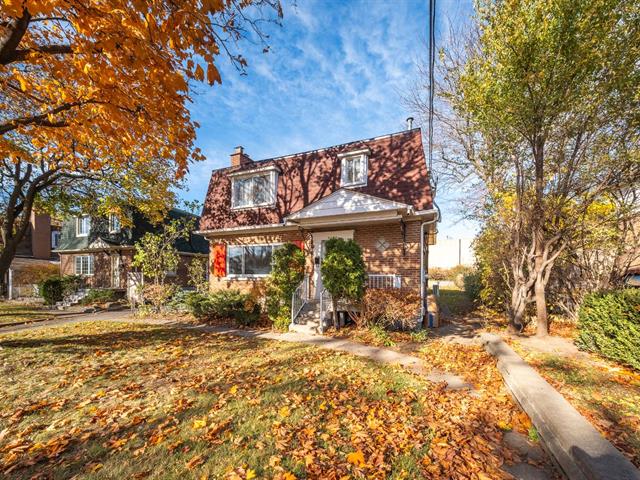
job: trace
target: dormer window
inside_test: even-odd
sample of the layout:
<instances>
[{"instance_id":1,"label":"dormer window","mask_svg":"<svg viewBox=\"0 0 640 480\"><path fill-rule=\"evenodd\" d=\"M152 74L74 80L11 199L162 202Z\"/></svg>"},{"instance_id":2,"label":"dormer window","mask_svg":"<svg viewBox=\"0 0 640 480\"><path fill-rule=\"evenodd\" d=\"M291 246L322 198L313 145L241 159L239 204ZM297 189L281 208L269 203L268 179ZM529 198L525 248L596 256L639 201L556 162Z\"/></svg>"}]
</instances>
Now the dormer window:
<instances>
[{"instance_id":1,"label":"dormer window","mask_svg":"<svg viewBox=\"0 0 640 480\"><path fill-rule=\"evenodd\" d=\"M358 151L341 155L341 187L365 186L367 184L368 166L368 151Z\"/></svg>"},{"instance_id":2,"label":"dormer window","mask_svg":"<svg viewBox=\"0 0 640 480\"><path fill-rule=\"evenodd\" d=\"M81 237L88 236L90 229L90 216L83 216L76 219L76 236Z\"/></svg>"},{"instance_id":3,"label":"dormer window","mask_svg":"<svg viewBox=\"0 0 640 480\"><path fill-rule=\"evenodd\" d=\"M109 217L109 233L120 233L121 229L120 219L114 214L110 214Z\"/></svg>"},{"instance_id":4,"label":"dormer window","mask_svg":"<svg viewBox=\"0 0 640 480\"><path fill-rule=\"evenodd\" d=\"M235 209L269 206L275 205L276 201L277 183L277 172L275 167L267 167L244 172L240 172L230 175L232 179L231 206Z\"/></svg>"}]
</instances>

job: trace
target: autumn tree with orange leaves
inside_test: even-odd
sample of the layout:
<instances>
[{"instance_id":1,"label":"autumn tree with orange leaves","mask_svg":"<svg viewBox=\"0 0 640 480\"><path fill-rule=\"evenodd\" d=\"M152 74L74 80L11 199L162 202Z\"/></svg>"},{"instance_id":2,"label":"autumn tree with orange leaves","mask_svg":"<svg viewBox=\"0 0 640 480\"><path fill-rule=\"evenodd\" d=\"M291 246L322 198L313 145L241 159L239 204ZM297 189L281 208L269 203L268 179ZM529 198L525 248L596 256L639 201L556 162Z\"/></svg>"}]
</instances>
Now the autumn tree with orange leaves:
<instances>
[{"instance_id":1,"label":"autumn tree with orange leaves","mask_svg":"<svg viewBox=\"0 0 640 480\"><path fill-rule=\"evenodd\" d=\"M282 12L279 0L101 0L89 2L78 0L3 0L0 16L0 213L2 243L0 258L0 279L4 278L20 241L27 230L31 211L36 207L64 202L98 209L103 212L118 211L119 205L134 205L146 213L159 215L172 199L171 187L181 182L190 163L204 158L194 144L197 125L191 118L188 109L190 84L206 81L210 85L221 82L218 59L225 56L241 71L248 65L237 51L237 41L249 36L265 44L266 37L261 27L265 21L279 22Z\"/></svg>"}]
</instances>

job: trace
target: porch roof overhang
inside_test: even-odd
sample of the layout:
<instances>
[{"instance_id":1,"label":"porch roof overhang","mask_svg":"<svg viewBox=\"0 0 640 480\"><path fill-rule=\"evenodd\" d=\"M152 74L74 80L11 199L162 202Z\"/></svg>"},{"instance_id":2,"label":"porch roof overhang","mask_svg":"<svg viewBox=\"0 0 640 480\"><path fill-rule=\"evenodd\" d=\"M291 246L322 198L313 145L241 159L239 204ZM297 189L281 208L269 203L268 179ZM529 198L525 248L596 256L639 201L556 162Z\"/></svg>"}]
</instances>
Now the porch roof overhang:
<instances>
[{"instance_id":1,"label":"porch roof overhang","mask_svg":"<svg viewBox=\"0 0 640 480\"><path fill-rule=\"evenodd\" d=\"M285 224L289 225L293 224L305 228L342 226L362 224L397 222L404 220L415 220L435 214L433 210L417 211L410 205L377 197L348 189L341 189L313 203L286 217Z\"/></svg>"}]
</instances>

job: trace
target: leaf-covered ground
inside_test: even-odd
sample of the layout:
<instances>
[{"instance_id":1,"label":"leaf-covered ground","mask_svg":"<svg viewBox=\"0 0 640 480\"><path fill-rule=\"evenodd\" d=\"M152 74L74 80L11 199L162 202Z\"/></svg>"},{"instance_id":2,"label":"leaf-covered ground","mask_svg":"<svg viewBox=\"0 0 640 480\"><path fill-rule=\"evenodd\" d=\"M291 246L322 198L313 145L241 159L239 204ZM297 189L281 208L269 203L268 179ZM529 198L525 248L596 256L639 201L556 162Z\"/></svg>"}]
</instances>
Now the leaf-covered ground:
<instances>
[{"instance_id":1,"label":"leaf-covered ground","mask_svg":"<svg viewBox=\"0 0 640 480\"><path fill-rule=\"evenodd\" d=\"M0 301L0 325L6 324L17 323L42 319L53 316L51 310L45 309L42 304L20 302L14 301Z\"/></svg>"},{"instance_id":2,"label":"leaf-covered ground","mask_svg":"<svg viewBox=\"0 0 640 480\"><path fill-rule=\"evenodd\" d=\"M640 374L631 370L588 354L583 354L578 357L567 357L554 354L532 352L516 345L517 351L583 415L610 441L628 457L636 466L640 467Z\"/></svg>"},{"instance_id":3,"label":"leaf-covered ground","mask_svg":"<svg viewBox=\"0 0 640 480\"><path fill-rule=\"evenodd\" d=\"M497 383L476 392L451 391L400 370L343 354L287 343L246 339L164 327L106 323L82 323L0 337L0 468L3 478L224 478L335 479L358 478L511 478L499 468L518 457L501 443L504 429L526 427L527 420ZM496 368L487 360L483 368Z\"/></svg>"}]
</instances>

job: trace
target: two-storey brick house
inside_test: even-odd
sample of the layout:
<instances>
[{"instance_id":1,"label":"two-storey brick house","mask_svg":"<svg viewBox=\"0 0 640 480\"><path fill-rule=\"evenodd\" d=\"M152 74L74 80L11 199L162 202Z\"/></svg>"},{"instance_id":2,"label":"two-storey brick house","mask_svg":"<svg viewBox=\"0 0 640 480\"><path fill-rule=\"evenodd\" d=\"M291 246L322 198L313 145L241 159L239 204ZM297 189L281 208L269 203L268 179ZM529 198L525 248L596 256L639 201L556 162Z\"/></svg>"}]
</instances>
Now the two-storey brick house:
<instances>
[{"instance_id":1,"label":"two-storey brick house","mask_svg":"<svg viewBox=\"0 0 640 480\"><path fill-rule=\"evenodd\" d=\"M86 215L66 219L63 223L59 246L56 250L60 257L60 269L62 275L78 275L84 278L87 286L94 288L108 288L124 290L132 286L131 281L139 281L139 275L131 265L135 251L135 243L147 232L156 231L160 226L154 225L139 212L131 210L131 226L123 226L121 221L115 214L107 217ZM188 266L194 257L206 257L208 253L208 244L202 236L191 233L188 239L179 239L175 244L180 256L180 262L175 272L168 272L168 281L187 286ZM172 209L167 213L166 222L184 217L196 217L190 213L177 209Z\"/></svg>"},{"instance_id":2,"label":"two-storey brick house","mask_svg":"<svg viewBox=\"0 0 640 480\"><path fill-rule=\"evenodd\" d=\"M270 273L270 262L273 249L285 242L294 242L307 252L311 299L319 299L323 291L319 265L324 254L323 242L332 237L354 239L362 247L371 286L387 286L414 289L425 297L428 245L434 241L437 213L434 206L420 128L277 158L254 161L239 146L231 156L231 166L213 171L200 222L200 232L210 241L211 289L238 288L246 291Z\"/></svg>"}]
</instances>

